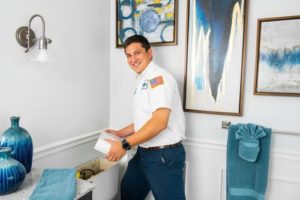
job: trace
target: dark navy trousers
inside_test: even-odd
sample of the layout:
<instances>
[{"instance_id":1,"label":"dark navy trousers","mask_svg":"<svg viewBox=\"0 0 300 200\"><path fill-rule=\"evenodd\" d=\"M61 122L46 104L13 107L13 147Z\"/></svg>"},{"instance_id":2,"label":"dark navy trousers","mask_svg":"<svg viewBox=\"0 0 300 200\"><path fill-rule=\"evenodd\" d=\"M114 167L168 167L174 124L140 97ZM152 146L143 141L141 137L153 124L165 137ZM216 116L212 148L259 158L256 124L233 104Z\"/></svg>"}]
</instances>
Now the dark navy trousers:
<instances>
[{"instance_id":1,"label":"dark navy trousers","mask_svg":"<svg viewBox=\"0 0 300 200\"><path fill-rule=\"evenodd\" d=\"M133 158L129 161L127 169L123 177L121 184L121 200L144 200L150 190L151 190L156 200L185 200L184 183L184 171L186 155L185 154L185 150L182 144L180 146L148 151L144 151L142 148L138 147L137 151Z\"/></svg>"}]
</instances>

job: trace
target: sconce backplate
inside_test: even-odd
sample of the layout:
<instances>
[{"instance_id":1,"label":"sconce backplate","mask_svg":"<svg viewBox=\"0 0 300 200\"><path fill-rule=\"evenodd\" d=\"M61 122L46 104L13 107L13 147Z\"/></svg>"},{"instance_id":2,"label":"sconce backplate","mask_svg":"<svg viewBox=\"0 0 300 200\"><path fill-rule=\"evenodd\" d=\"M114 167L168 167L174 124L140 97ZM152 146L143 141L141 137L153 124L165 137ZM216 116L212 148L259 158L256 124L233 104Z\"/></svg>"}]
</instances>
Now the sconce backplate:
<instances>
[{"instance_id":1,"label":"sconce backplate","mask_svg":"<svg viewBox=\"0 0 300 200\"><path fill-rule=\"evenodd\" d=\"M27 36L28 34L28 27L24 26L23 26L19 28L18 28L16 32L16 39L19 44L20 45L25 48L27 48L28 44ZM35 34L32 30L31 28L30 31L29 46L32 47L35 43Z\"/></svg>"}]
</instances>

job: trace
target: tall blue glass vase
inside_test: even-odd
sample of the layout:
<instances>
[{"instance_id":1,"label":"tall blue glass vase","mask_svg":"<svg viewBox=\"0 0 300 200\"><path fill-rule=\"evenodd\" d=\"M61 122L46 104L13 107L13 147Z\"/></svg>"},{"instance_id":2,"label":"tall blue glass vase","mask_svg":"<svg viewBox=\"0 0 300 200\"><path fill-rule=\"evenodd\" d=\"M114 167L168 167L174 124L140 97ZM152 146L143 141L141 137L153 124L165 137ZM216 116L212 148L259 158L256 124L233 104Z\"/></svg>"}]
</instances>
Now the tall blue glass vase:
<instances>
[{"instance_id":1,"label":"tall blue glass vase","mask_svg":"<svg viewBox=\"0 0 300 200\"><path fill-rule=\"evenodd\" d=\"M16 117L14 116L12 117L11 118L11 127L4 132L0 138L0 147L11 147L12 151L11 154L12 158L16 159L24 165L26 169L26 173L30 173L32 165L33 147L32 139L27 130L19 126L19 123L20 117Z\"/></svg>"},{"instance_id":2,"label":"tall blue glass vase","mask_svg":"<svg viewBox=\"0 0 300 200\"><path fill-rule=\"evenodd\" d=\"M4 195L15 191L20 187L24 180L26 175L26 170L24 166L18 161L12 158L11 155L11 148L9 147L0 147L0 195Z\"/></svg>"}]
</instances>

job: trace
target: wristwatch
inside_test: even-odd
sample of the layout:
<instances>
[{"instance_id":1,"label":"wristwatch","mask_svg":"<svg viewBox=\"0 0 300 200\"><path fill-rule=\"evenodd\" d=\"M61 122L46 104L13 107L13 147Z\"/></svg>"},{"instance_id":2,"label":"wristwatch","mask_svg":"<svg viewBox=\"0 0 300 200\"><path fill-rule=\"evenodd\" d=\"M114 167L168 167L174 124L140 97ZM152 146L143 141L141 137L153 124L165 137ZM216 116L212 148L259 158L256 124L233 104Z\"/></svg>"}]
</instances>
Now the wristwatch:
<instances>
[{"instance_id":1,"label":"wristwatch","mask_svg":"<svg viewBox=\"0 0 300 200\"><path fill-rule=\"evenodd\" d=\"M130 150L131 148L131 147L127 140L125 139L123 139L122 142L122 148L126 150Z\"/></svg>"}]
</instances>

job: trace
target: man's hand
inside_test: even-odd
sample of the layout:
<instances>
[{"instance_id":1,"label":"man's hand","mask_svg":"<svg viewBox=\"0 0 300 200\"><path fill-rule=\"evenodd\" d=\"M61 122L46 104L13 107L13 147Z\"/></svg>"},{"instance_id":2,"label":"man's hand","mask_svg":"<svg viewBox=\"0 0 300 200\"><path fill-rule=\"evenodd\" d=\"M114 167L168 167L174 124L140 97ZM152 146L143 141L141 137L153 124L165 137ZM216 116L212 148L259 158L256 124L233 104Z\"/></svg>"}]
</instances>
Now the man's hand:
<instances>
[{"instance_id":1,"label":"man's hand","mask_svg":"<svg viewBox=\"0 0 300 200\"><path fill-rule=\"evenodd\" d=\"M134 133L134 126L132 122L131 124L130 124L127 126L119 130L110 129L106 129L105 132L113 134L119 137L126 137Z\"/></svg>"},{"instance_id":2,"label":"man's hand","mask_svg":"<svg viewBox=\"0 0 300 200\"><path fill-rule=\"evenodd\" d=\"M104 130L107 134L108 133L115 135L119 137L121 137L120 133L117 131L113 129L108 129Z\"/></svg>"},{"instance_id":3,"label":"man's hand","mask_svg":"<svg viewBox=\"0 0 300 200\"><path fill-rule=\"evenodd\" d=\"M113 162L117 162L118 161L125 155L126 152L127 151L122 148L122 143L120 141L116 141L107 139L105 140L111 144L111 146L110 150L106 156L106 159Z\"/></svg>"}]
</instances>

